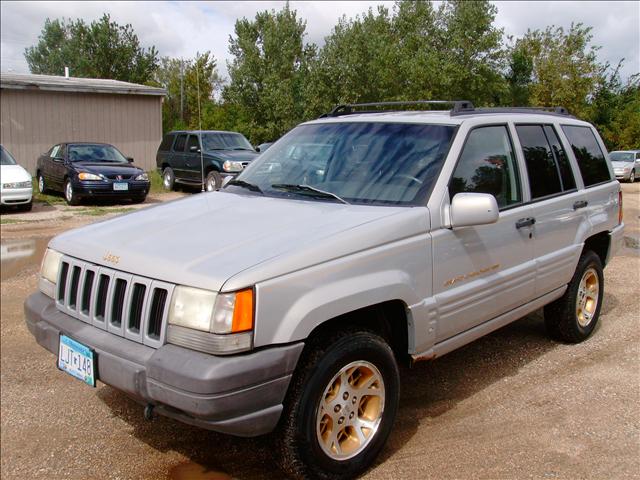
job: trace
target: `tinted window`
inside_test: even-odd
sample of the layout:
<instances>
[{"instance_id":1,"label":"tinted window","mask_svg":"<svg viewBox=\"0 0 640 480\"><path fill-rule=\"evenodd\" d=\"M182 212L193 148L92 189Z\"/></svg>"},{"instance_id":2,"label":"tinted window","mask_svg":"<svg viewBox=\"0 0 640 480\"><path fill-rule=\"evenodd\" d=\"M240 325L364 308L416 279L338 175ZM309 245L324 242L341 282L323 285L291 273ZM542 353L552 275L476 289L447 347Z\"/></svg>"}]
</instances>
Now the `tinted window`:
<instances>
[{"instance_id":1,"label":"tinted window","mask_svg":"<svg viewBox=\"0 0 640 480\"><path fill-rule=\"evenodd\" d=\"M450 125L404 124L373 122L348 122L301 125L297 127L263 153L244 170L239 179L257 185L265 195L327 201L327 196L297 186L308 186L334 194L351 203L400 204L411 205L422 204L435 181L446 156L456 128ZM231 183L228 187L233 191L247 192Z\"/></svg>"},{"instance_id":2,"label":"tinted window","mask_svg":"<svg viewBox=\"0 0 640 480\"><path fill-rule=\"evenodd\" d=\"M534 199L551 195L561 192L562 188L558 166L557 166L552 152L541 125L519 125L516 128L524 154L532 197Z\"/></svg>"},{"instance_id":3,"label":"tinted window","mask_svg":"<svg viewBox=\"0 0 640 480\"><path fill-rule=\"evenodd\" d=\"M547 124L544 128L547 139L552 148L555 158L560 170L562 185L564 191L571 190L576 188L574 176L566 153L560 142L558 135L554 128Z\"/></svg>"},{"instance_id":4,"label":"tinted window","mask_svg":"<svg viewBox=\"0 0 640 480\"><path fill-rule=\"evenodd\" d=\"M490 126L473 129L468 137L450 183L449 188L451 198L458 193L465 192L488 193L494 195L500 208L516 204L521 202L520 187L515 159L509 135L505 126Z\"/></svg>"},{"instance_id":5,"label":"tinted window","mask_svg":"<svg viewBox=\"0 0 640 480\"><path fill-rule=\"evenodd\" d=\"M160 145L159 148L160 151L167 151L171 149L172 143L173 143L174 135L170 134L165 136Z\"/></svg>"},{"instance_id":6,"label":"tinted window","mask_svg":"<svg viewBox=\"0 0 640 480\"><path fill-rule=\"evenodd\" d=\"M205 150L253 150L253 148L247 139L242 134L229 132L223 132L219 133L203 133L203 144Z\"/></svg>"},{"instance_id":7,"label":"tinted window","mask_svg":"<svg viewBox=\"0 0 640 480\"><path fill-rule=\"evenodd\" d=\"M61 145L55 145L51 150L48 155L52 158L59 158L63 155L60 154L61 150Z\"/></svg>"},{"instance_id":8,"label":"tinted window","mask_svg":"<svg viewBox=\"0 0 640 480\"><path fill-rule=\"evenodd\" d=\"M190 151L192 146L193 147L200 148L198 137L195 135L190 135L188 140L187 151Z\"/></svg>"},{"instance_id":9,"label":"tinted window","mask_svg":"<svg viewBox=\"0 0 640 480\"><path fill-rule=\"evenodd\" d=\"M636 155L636 159L640 160L640 153L637 153Z\"/></svg>"},{"instance_id":10,"label":"tinted window","mask_svg":"<svg viewBox=\"0 0 640 480\"><path fill-rule=\"evenodd\" d=\"M185 147L187 136L186 134L180 134L179 136L178 134L174 147L174 151L181 152L183 152Z\"/></svg>"},{"instance_id":11,"label":"tinted window","mask_svg":"<svg viewBox=\"0 0 640 480\"><path fill-rule=\"evenodd\" d=\"M606 160L603 153L598 144L594 134L590 127L574 126L565 125L562 128L570 143L578 164L585 186L594 185L611 179Z\"/></svg>"}]
</instances>

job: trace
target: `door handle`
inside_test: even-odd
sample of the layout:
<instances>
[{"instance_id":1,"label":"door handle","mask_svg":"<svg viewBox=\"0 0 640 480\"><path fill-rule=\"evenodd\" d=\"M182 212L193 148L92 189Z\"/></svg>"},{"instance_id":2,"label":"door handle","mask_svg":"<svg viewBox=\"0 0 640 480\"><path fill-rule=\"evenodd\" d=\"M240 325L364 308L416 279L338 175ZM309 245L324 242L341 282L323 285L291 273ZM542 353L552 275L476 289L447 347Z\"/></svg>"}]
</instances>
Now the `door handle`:
<instances>
[{"instance_id":1,"label":"door handle","mask_svg":"<svg viewBox=\"0 0 640 480\"><path fill-rule=\"evenodd\" d=\"M519 219L516 223L516 228L519 229L525 227L532 226L536 223L535 218L530 217L526 217L526 218Z\"/></svg>"},{"instance_id":2,"label":"door handle","mask_svg":"<svg viewBox=\"0 0 640 480\"><path fill-rule=\"evenodd\" d=\"M588 205L588 201L584 200L579 200L581 201L576 201L573 205L573 209L576 210L586 207Z\"/></svg>"}]
</instances>

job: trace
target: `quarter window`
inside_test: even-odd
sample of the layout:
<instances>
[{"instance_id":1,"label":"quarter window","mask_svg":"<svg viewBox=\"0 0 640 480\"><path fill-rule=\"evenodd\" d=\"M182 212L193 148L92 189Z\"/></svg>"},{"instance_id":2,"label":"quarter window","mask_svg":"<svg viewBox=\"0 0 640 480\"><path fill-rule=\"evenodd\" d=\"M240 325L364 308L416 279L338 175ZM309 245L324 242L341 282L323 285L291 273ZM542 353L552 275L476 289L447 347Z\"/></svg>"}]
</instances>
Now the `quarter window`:
<instances>
[{"instance_id":1,"label":"quarter window","mask_svg":"<svg viewBox=\"0 0 640 480\"><path fill-rule=\"evenodd\" d=\"M542 198L575 188L575 183L566 154L559 141L553 127L546 125L517 125L516 129L524 154L530 186L532 199Z\"/></svg>"},{"instance_id":2,"label":"quarter window","mask_svg":"<svg viewBox=\"0 0 640 480\"><path fill-rule=\"evenodd\" d=\"M491 194L495 197L500 208L504 208L521 202L521 191L515 159L512 146L506 126L488 126L474 129L470 132L450 183L449 190L452 199L455 194L465 192L486 193Z\"/></svg>"},{"instance_id":3,"label":"quarter window","mask_svg":"<svg viewBox=\"0 0 640 480\"><path fill-rule=\"evenodd\" d=\"M605 156L599 146L593 131L588 127L568 125L564 125L562 128L570 143L578 164L585 186L589 186L604 182L611 179Z\"/></svg>"},{"instance_id":4,"label":"quarter window","mask_svg":"<svg viewBox=\"0 0 640 480\"><path fill-rule=\"evenodd\" d=\"M179 136L178 134L174 147L174 151L181 152L183 152L185 147L187 136L186 134L180 134Z\"/></svg>"}]
</instances>

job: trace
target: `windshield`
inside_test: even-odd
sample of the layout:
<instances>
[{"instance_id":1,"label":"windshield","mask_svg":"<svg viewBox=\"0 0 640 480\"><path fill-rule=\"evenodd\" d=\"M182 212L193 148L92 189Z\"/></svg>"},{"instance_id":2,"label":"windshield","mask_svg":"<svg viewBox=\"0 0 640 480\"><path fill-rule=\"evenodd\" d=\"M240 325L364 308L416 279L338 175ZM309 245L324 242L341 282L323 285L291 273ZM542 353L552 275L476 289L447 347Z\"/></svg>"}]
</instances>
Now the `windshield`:
<instances>
[{"instance_id":1,"label":"windshield","mask_svg":"<svg viewBox=\"0 0 640 480\"><path fill-rule=\"evenodd\" d=\"M80 145L70 145L68 148L68 157L71 162L103 162L124 163L128 163L128 160L114 147L110 145L90 144L84 144Z\"/></svg>"},{"instance_id":2,"label":"windshield","mask_svg":"<svg viewBox=\"0 0 640 480\"><path fill-rule=\"evenodd\" d=\"M456 127L448 125L349 122L300 125L268 149L239 176L239 180L259 188L262 193L270 196L305 197L325 201L343 200L350 203L373 204L394 204L415 205L422 204L438 174L448 152ZM226 187L232 191L241 191L240 186L232 183ZM316 190L321 190L329 195L320 195Z\"/></svg>"},{"instance_id":3,"label":"windshield","mask_svg":"<svg viewBox=\"0 0 640 480\"><path fill-rule=\"evenodd\" d=\"M634 161L635 154L632 152L612 152L611 151L610 156L611 161L632 162Z\"/></svg>"},{"instance_id":4,"label":"windshield","mask_svg":"<svg viewBox=\"0 0 640 480\"><path fill-rule=\"evenodd\" d=\"M11 156L11 155L4 147L0 146L0 165L15 165L16 163L15 159Z\"/></svg>"},{"instance_id":5,"label":"windshield","mask_svg":"<svg viewBox=\"0 0 640 480\"><path fill-rule=\"evenodd\" d=\"M249 150L253 151L253 148L247 139L242 134L236 133L223 133L203 133L202 138L203 150Z\"/></svg>"}]
</instances>

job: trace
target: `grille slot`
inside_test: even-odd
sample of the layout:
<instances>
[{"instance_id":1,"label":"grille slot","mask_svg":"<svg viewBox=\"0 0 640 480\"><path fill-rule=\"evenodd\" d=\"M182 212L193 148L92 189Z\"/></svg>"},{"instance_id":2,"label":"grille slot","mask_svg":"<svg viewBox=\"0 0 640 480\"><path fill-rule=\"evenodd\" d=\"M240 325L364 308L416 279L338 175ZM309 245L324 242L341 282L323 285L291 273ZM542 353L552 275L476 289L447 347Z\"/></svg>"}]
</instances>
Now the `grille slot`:
<instances>
[{"instance_id":1,"label":"grille slot","mask_svg":"<svg viewBox=\"0 0 640 480\"><path fill-rule=\"evenodd\" d=\"M149 317L147 335L151 338L155 340L159 339L161 331L163 314L166 300L167 298L167 290L160 288L156 288L153 293Z\"/></svg>"},{"instance_id":2,"label":"grille slot","mask_svg":"<svg viewBox=\"0 0 640 480\"><path fill-rule=\"evenodd\" d=\"M79 285L81 270L81 266L74 266L72 270L71 283L69 295L69 308L76 310L77 305L78 289Z\"/></svg>"},{"instance_id":3,"label":"grille slot","mask_svg":"<svg viewBox=\"0 0 640 480\"><path fill-rule=\"evenodd\" d=\"M103 321L105 316L106 311L107 297L108 289L110 281L110 277L102 273L99 278L98 289L96 300L96 310L95 314L97 318L101 321Z\"/></svg>"},{"instance_id":4,"label":"grille slot","mask_svg":"<svg viewBox=\"0 0 640 480\"><path fill-rule=\"evenodd\" d=\"M57 298L59 302L64 302L65 298L67 278L68 274L69 265L67 262L63 262L62 264L59 282L58 289L58 294Z\"/></svg>"},{"instance_id":5,"label":"grille slot","mask_svg":"<svg viewBox=\"0 0 640 480\"><path fill-rule=\"evenodd\" d=\"M138 283L135 283L133 289L130 305L128 329L135 333L139 333L141 324L144 303L146 291L146 285Z\"/></svg>"},{"instance_id":6,"label":"grille slot","mask_svg":"<svg viewBox=\"0 0 640 480\"><path fill-rule=\"evenodd\" d=\"M111 324L116 326L120 326L122 322L122 315L124 308L124 303L126 291L127 284L126 280L120 278L116 278L115 285L111 308Z\"/></svg>"},{"instance_id":7,"label":"grille slot","mask_svg":"<svg viewBox=\"0 0 640 480\"><path fill-rule=\"evenodd\" d=\"M80 309L83 314L88 316L90 311L91 303L91 293L93 285L95 274L92 270L87 270L86 273L83 288L82 290L81 307Z\"/></svg>"},{"instance_id":8,"label":"grille slot","mask_svg":"<svg viewBox=\"0 0 640 480\"><path fill-rule=\"evenodd\" d=\"M56 293L56 306L62 312L110 333L153 348L160 348L164 343L169 300L175 287L173 284L134 275L124 272L63 256L61 264Z\"/></svg>"}]
</instances>

